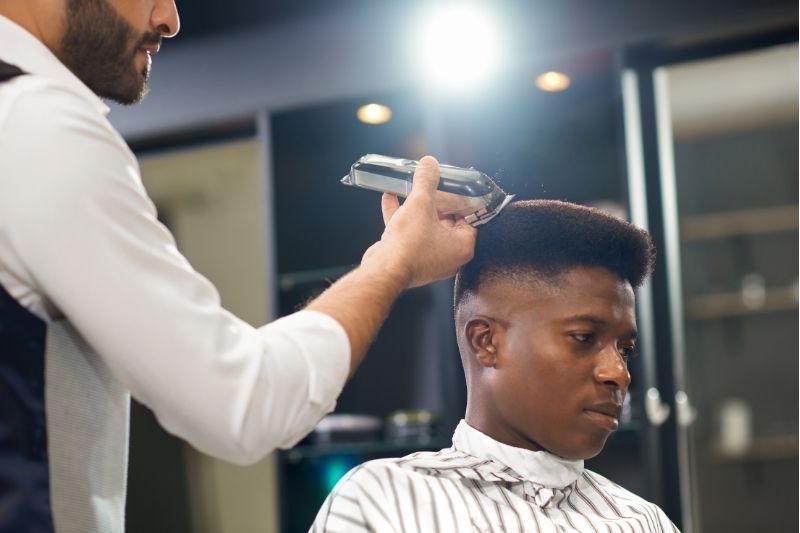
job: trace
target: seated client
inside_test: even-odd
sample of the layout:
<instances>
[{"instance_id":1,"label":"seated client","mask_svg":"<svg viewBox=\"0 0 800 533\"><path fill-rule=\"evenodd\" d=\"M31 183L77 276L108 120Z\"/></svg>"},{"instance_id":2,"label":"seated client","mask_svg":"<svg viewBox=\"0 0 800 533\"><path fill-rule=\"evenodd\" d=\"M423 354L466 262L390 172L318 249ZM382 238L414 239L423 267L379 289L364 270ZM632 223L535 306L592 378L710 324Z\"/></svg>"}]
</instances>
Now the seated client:
<instances>
[{"instance_id":1,"label":"seated client","mask_svg":"<svg viewBox=\"0 0 800 533\"><path fill-rule=\"evenodd\" d=\"M635 351L636 333L634 291L651 272L655 249L648 233L598 210L559 201L522 201L510 204L495 220L479 229L474 259L459 270L455 284L455 327L468 389L467 413L454 432L452 447L436 452L420 452L401 458L370 461L351 470L330 493L310 530L314 532L356 532L588 531L637 532L678 531L661 509L584 467L584 460L596 456L619 425L620 410L631 379L626 363Z\"/></svg>"}]
</instances>

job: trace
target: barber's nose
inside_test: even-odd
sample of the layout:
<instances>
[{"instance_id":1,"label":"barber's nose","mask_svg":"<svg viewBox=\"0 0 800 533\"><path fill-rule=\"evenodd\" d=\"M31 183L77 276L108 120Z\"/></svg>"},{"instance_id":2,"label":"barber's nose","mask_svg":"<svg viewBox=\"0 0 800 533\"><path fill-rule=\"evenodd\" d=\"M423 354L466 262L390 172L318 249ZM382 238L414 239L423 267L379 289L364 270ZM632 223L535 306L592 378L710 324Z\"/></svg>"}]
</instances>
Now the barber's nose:
<instances>
[{"instance_id":1,"label":"barber's nose","mask_svg":"<svg viewBox=\"0 0 800 533\"><path fill-rule=\"evenodd\" d=\"M180 28L180 21L176 5L174 0L156 0L151 16L151 26L164 37L172 37L176 35Z\"/></svg>"},{"instance_id":2,"label":"barber's nose","mask_svg":"<svg viewBox=\"0 0 800 533\"><path fill-rule=\"evenodd\" d=\"M626 390L630 385L631 381L631 377L624 359L615 346L608 346L598 354L598 360L595 369L595 378L602 383L619 389Z\"/></svg>"}]
</instances>

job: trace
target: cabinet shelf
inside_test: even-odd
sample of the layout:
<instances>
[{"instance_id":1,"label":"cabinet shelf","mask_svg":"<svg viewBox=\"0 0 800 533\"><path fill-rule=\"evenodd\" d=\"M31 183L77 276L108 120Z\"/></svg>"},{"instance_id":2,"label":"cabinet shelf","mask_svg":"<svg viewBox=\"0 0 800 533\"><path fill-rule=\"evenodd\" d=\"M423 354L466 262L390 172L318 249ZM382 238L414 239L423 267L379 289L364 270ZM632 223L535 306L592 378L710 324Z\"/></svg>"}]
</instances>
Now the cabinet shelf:
<instances>
[{"instance_id":1,"label":"cabinet shelf","mask_svg":"<svg viewBox=\"0 0 800 533\"><path fill-rule=\"evenodd\" d=\"M798 229L798 205L786 205L781 206L740 210L698 215L685 216L681 218L681 237L684 242L699 241L791 231Z\"/></svg>"},{"instance_id":2,"label":"cabinet shelf","mask_svg":"<svg viewBox=\"0 0 800 533\"><path fill-rule=\"evenodd\" d=\"M748 448L740 452L733 452L725 450L717 443L711 446L710 451L712 457L718 461L758 461L773 460L794 459L798 458L798 449L800 445L800 441L797 436L778 436L774 437L764 437L755 439Z\"/></svg>"},{"instance_id":3,"label":"cabinet shelf","mask_svg":"<svg viewBox=\"0 0 800 533\"><path fill-rule=\"evenodd\" d=\"M317 444L302 444L281 452L289 463L296 463L305 459L318 458L334 455L358 455L383 454L401 456L414 451L425 450L437 450L450 447L453 442L448 438L433 438L429 439L394 441L388 440L353 442L345 442ZM636 420L621 425L614 435L634 435L642 428Z\"/></svg>"},{"instance_id":4,"label":"cabinet shelf","mask_svg":"<svg viewBox=\"0 0 800 533\"><path fill-rule=\"evenodd\" d=\"M355 265L340 266L291 272L278 275L278 285L281 291L289 291L300 285L313 284L323 282L333 282L355 268Z\"/></svg>"},{"instance_id":5,"label":"cabinet shelf","mask_svg":"<svg viewBox=\"0 0 800 533\"><path fill-rule=\"evenodd\" d=\"M354 455L358 456L376 454L381 454L402 456L411 452L421 450L437 450L448 447L453 443L448 439L429 439L425 440L395 441L378 441L350 442L300 445L282 452L290 463L297 463L304 459L319 458L334 455Z\"/></svg>"},{"instance_id":6,"label":"cabinet shelf","mask_svg":"<svg viewBox=\"0 0 800 533\"><path fill-rule=\"evenodd\" d=\"M796 285L766 288L763 303L757 307L745 305L741 292L737 291L690 297L686 299L686 307L685 314L687 319L696 320L720 318L796 310L798 306L798 290Z\"/></svg>"}]
</instances>

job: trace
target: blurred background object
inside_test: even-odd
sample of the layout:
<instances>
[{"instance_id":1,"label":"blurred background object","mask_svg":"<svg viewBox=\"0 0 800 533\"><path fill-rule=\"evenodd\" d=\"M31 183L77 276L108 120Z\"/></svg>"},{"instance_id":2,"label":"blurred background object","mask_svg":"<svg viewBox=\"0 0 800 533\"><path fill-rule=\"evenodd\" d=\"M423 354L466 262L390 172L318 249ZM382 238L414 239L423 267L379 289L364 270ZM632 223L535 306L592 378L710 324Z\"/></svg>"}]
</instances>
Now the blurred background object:
<instances>
[{"instance_id":1,"label":"blurred background object","mask_svg":"<svg viewBox=\"0 0 800 533\"><path fill-rule=\"evenodd\" d=\"M429 442L435 438L443 438L438 429L439 415L431 411L423 409L416 410L400 410L390 414L387 420L386 439L390 441L401 442L410 442L425 443Z\"/></svg>"},{"instance_id":2,"label":"blurred background object","mask_svg":"<svg viewBox=\"0 0 800 533\"><path fill-rule=\"evenodd\" d=\"M320 445L343 442L351 443L364 442L373 442L381 439L383 432L383 423L380 418L368 415L350 414L329 414L321 420L307 438L310 443Z\"/></svg>"},{"instance_id":3,"label":"blurred background object","mask_svg":"<svg viewBox=\"0 0 800 533\"><path fill-rule=\"evenodd\" d=\"M595 205L650 229L660 250L655 277L638 293L639 357L630 364L634 378L623 425L589 467L660 505L684 532L798 531L798 3L784 0L731 0L727 2L597 2L592 0L459 2L454 13L449 2L344 0L281 2L196 0L181 6L182 35L166 43L154 62L151 93L139 107L114 107L110 116L140 158L144 183L188 259L217 285L226 306L255 325L294 311L352 267L383 229L376 195L344 186L337 181L365 152L417 158L429 152L448 164L479 167L517 198L557 198ZM451 284L444 282L409 291L399 300L364 363L339 398L336 415L358 415L372 427L341 441L310 438L247 469L208 458L161 431L148 409L133 405L128 532L305 532L324 497L343 473L364 460L444 447L465 408L465 386L452 328ZM426 23L433 19L459 46L435 50Z\"/></svg>"}]
</instances>

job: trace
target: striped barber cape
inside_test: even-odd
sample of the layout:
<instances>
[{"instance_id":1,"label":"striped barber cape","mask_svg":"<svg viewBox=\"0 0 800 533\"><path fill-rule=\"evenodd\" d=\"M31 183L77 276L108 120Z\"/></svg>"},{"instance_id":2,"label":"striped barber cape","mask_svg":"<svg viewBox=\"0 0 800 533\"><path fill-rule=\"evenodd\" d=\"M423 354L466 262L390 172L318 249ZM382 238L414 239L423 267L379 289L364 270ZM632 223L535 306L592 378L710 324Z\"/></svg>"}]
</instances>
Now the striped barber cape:
<instances>
[{"instance_id":1,"label":"striped barber cape","mask_svg":"<svg viewBox=\"0 0 800 533\"><path fill-rule=\"evenodd\" d=\"M452 447L436 452L420 452L401 458L370 461L351 470L336 486L326 500L311 527L310 532L447 532L607 532L612 533L671 532L678 531L661 509L601 476L585 469L582 461L568 461L543 451L536 452L505 445L472 428L463 419L455 431Z\"/></svg>"}]
</instances>

